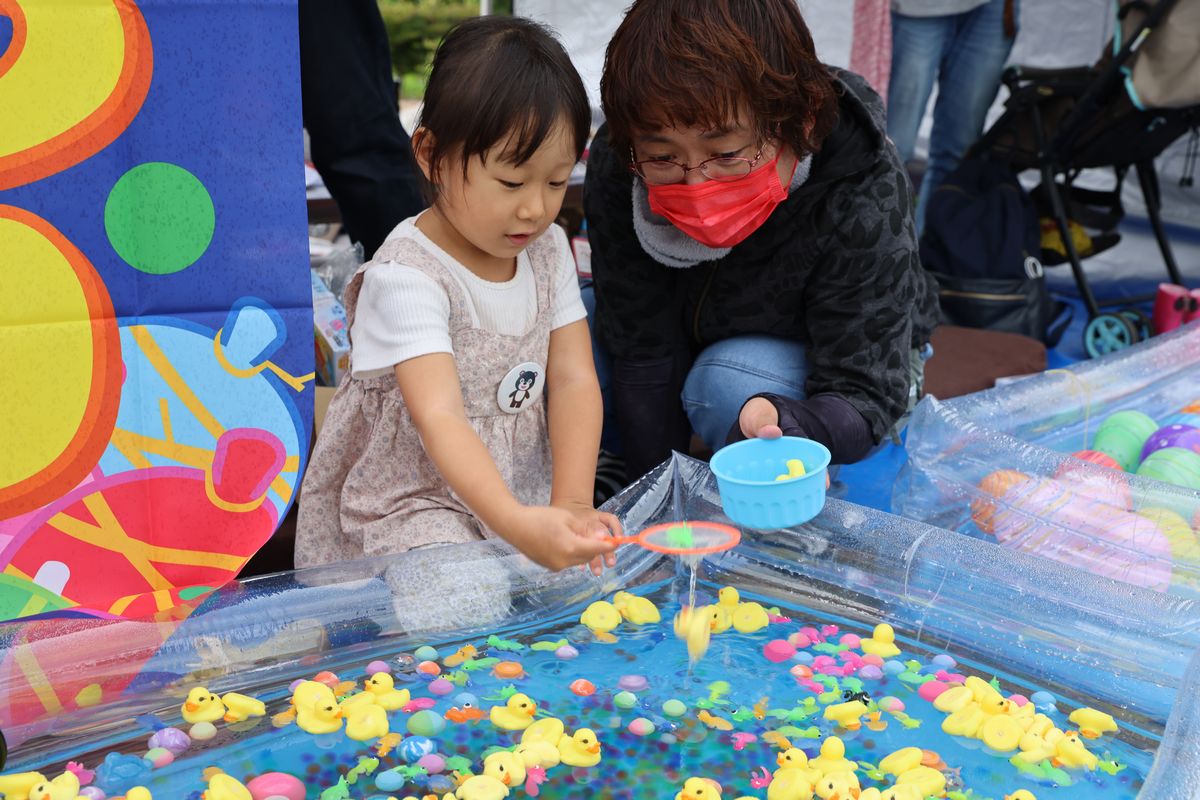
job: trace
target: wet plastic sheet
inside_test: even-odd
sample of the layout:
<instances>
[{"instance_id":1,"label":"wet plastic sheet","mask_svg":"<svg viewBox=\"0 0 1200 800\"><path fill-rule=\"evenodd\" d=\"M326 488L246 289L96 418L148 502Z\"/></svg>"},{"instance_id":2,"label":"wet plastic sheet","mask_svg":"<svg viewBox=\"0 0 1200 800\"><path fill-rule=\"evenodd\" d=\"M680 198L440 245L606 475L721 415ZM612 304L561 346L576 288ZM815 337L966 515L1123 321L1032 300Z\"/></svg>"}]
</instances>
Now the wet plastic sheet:
<instances>
[{"instance_id":1,"label":"wet plastic sheet","mask_svg":"<svg viewBox=\"0 0 1200 800\"><path fill-rule=\"evenodd\" d=\"M1141 410L1163 425L1183 407L1200 400L1200 325L1195 324L1117 354L947 402L925 399L916 409L907 432L908 461L894 486L893 509L898 514L995 542L1145 588L1191 597L1200 596L1200 552L1195 531L1200 524L1200 491L1098 466L1069 455L1090 446L1100 424L1115 411Z\"/></svg>"},{"instance_id":2,"label":"wet plastic sheet","mask_svg":"<svg viewBox=\"0 0 1200 800\"><path fill-rule=\"evenodd\" d=\"M832 500L819 518L801 527L779 532L744 531L741 546L700 560L701 577L865 623L889 622L916 644L947 650L1027 676L1056 693L1112 712L1120 722L1162 742L1142 797L1200 798L1200 754L1191 742L1200 734L1200 663L1188 663L1200 635L1196 602L1147 591L887 514ZM29 686L11 668L0 674L0 721L14 746L9 769L32 769L134 734L137 714L174 714L190 685L202 679L210 690L266 693L314 671L361 663L368 654L405 648L436 631L517 628L564 609L576 610L619 589L660 581L676 574L677 560L632 546L621 549L617 567L598 579L582 571L550 574L487 542L268 576L223 588L153 652L136 651L124 645L137 622L84 620L43 640L28 642L38 623L14 623L0 630L8 645L3 658L56 664L40 687ZM620 495L610 506L631 530L679 518L723 520L713 476L704 464L678 456ZM110 675L137 672L130 688L92 707L13 724L14 705L69 679L103 683ZM462 578L482 571L487 590L472 593ZM424 581L411 580L414 564L426 571Z\"/></svg>"}]
</instances>

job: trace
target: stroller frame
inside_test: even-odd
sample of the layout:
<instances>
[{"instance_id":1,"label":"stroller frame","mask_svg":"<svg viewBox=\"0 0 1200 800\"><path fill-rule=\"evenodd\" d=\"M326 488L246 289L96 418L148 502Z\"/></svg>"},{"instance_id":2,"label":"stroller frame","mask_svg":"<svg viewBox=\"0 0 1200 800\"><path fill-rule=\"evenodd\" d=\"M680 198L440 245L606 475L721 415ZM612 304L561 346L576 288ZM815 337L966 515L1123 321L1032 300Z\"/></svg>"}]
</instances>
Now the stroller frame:
<instances>
[{"instance_id":1,"label":"stroller frame","mask_svg":"<svg viewBox=\"0 0 1200 800\"><path fill-rule=\"evenodd\" d=\"M1165 18L1177 0L1160 0L1151 7L1139 0L1121 7L1118 22L1134 8L1146 13L1141 23L1115 54L1094 66L1051 69L1017 66L1007 67L1002 79L1010 93L1004 112L967 154L1006 162L1017 172L1038 169L1042 184L1035 193L1055 223L1089 318L1084 344L1092 357L1123 348L1151 335L1149 319L1139 308L1127 308L1116 314L1102 313L1102 308L1137 305L1153 299L1152 295L1098 301L1090 286L1068 224L1072 218L1109 230L1125 215L1120 203L1121 188L1129 166L1136 170L1150 223L1172 284L1183 283L1161 216L1161 194L1154 158L1180 136L1200 124L1196 107L1181 109L1137 109L1129 101L1122 85L1131 59L1156 25ZM1085 190L1072 185L1083 169L1112 166L1118 183L1112 191ZM1119 154L1111 143L1105 143L1105 137L1122 140ZM1108 214L1098 214L1088 206L1107 205ZM1116 122L1115 128L1104 129L1104 122ZM1089 256L1108 248L1099 246Z\"/></svg>"}]
</instances>

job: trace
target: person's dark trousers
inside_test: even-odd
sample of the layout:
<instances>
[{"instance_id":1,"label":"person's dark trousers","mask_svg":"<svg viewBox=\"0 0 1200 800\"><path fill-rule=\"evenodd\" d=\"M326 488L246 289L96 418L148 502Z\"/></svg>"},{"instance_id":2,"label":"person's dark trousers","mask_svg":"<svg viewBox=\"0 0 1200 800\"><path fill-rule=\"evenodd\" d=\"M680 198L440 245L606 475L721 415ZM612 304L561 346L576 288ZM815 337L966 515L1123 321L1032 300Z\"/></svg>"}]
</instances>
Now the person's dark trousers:
<instances>
[{"instance_id":1,"label":"person's dark trousers","mask_svg":"<svg viewBox=\"0 0 1200 800\"><path fill-rule=\"evenodd\" d=\"M310 135L312 160L338 206L349 237L363 244L365 255L369 259L395 225L423 209L410 140L400 122L387 37L376 0L299 0L299 35L304 126Z\"/></svg>"}]
</instances>

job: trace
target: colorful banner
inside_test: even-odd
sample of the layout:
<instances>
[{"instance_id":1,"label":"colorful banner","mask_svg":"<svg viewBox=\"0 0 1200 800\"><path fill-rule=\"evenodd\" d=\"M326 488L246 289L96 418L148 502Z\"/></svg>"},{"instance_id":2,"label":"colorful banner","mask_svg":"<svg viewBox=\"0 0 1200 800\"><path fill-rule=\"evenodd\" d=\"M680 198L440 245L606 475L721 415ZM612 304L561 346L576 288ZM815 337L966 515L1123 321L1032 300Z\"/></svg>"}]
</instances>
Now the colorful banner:
<instances>
[{"instance_id":1,"label":"colorful banner","mask_svg":"<svg viewBox=\"0 0 1200 800\"><path fill-rule=\"evenodd\" d=\"M313 340L306 230L295 0L70 0L0 0L0 461L0 620L52 612L108 617L154 615L195 599L232 578L274 531L292 503L304 468L312 419Z\"/></svg>"}]
</instances>

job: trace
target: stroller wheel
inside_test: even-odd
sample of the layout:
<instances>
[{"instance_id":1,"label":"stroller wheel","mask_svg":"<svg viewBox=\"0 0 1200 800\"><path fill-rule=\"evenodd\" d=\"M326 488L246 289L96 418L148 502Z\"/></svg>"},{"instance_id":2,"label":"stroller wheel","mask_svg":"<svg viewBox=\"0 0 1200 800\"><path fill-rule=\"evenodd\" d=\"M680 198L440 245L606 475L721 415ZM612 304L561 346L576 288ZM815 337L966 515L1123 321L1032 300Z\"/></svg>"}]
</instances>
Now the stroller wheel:
<instances>
[{"instance_id":1,"label":"stroller wheel","mask_svg":"<svg viewBox=\"0 0 1200 800\"><path fill-rule=\"evenodd\" d=\"M1139 308L1129 308L1121 309L1120 315L1132 323L1139 337L1134 341L1145 341L1152 337L1154 331L1150 317Z\"/></svg>"},{"instance_id":2,"label":"stroller wheel","mask_svg":"<svg viewBox=\"0 0 1200 800\"><path fill-rule=\"evenodd\" d=\"M1099 314L1087 323L1084 334L1084 347L1089 356L1095 358L1130 346L1138 341L1138 332L1134 324L1124 316L1112 314Z\"/></svg>"}]
</instances>

